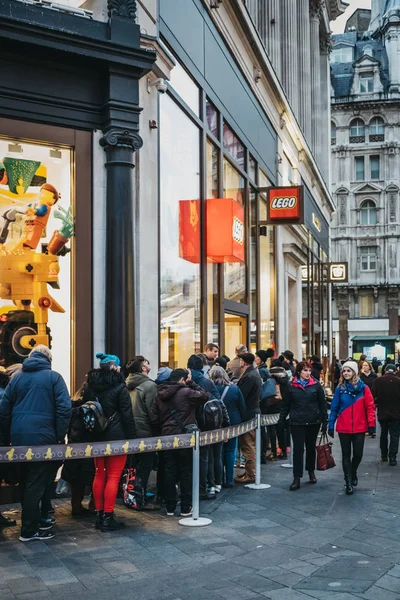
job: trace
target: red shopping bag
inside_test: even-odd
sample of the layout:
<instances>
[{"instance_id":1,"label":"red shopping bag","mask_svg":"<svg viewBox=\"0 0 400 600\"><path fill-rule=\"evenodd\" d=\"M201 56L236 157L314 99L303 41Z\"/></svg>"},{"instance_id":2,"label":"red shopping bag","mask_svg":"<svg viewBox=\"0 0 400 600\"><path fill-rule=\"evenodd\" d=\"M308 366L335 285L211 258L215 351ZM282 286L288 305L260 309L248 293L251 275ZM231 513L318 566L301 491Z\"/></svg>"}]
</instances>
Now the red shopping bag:
<instances>
[{"instance_id":1,"label":"red shopping bag","mask_svg":"<svg viewBox=\"0 0 400 600\"><path fill-rule=\"evenodd\" d=\"M326 433L325 436L321 435L319 443L316 447L317 457L317 470L322 471L327 470L336 466L335 461L332 455L332 442L329 442Z\"/></svg>"}]
</instances>

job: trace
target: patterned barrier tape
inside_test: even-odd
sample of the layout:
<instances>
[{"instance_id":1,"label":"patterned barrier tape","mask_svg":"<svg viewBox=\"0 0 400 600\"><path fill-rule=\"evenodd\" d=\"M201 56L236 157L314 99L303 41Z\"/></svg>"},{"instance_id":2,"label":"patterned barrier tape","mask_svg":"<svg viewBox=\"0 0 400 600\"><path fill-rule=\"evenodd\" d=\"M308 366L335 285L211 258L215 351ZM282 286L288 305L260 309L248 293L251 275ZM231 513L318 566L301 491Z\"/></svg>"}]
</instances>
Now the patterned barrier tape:
<instances>
[{"instance_id":1,"label":"patterned barrier tape","mask_svg":"<svg viewBox=\"0 0 400 600\"><path fill-rule=\"evenodd\" d=\"M21 462L60 461L116 455L140 454L144 452L165 451L165 450L191 448L195 445L195 433L184 434L131 440L124 440L105 442L81 443L63 445L41 446L32 446L0 447L0 463ZM255 429L257 425L257 418L239 425L213 431L201 433L200 438L200 445L202 446L216 443L236 437L242 434ZM276 423L279 415L263 415L261 419L263 425L271 425Z\"/></svg>"}]
</instances>

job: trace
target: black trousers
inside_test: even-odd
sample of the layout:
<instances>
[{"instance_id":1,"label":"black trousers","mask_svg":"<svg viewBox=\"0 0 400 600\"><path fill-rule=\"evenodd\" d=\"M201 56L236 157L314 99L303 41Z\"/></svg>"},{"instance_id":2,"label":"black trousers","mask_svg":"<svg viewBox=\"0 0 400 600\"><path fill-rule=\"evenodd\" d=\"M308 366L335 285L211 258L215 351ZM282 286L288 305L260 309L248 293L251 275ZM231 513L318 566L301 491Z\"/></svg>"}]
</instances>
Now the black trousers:
<instances>
[{"instance_id":1,"label":"black trousers","mask_svg":"<svg viewBox=\"0 0 400 600\"><path fill-rule=\"evenodd\" d=\"M389 457L395 459L397 455L399 446L400 428L400 420L388 420L386 421L380 421L381 430L380 441L381 456L385 458ZM388 437L390 434L390 444L388 447Z\"/></svg>"},{"instance_id":2,"label":"black trousers","mask_svg":"<svg viewBox=\"0 0 400 600\"><path fill-rule=\"evenodd\" d=\"M345 478L350 478L356 474L362 459L365 439L365 433L351 434L339 433L339 437L342 451L342 465Z\"/></svg>"},{"instance_id":3,"label":"black trousers","mask_svg":"<svg viewBox=\"0 0 400 600\"><path fill-rule=\"evenodd\" d=\"M169 512L175 512L177 501L176 486L176 482L180 480L181 500L181 512L188 512L192 505L192 449L185 449L183 450L168 450L164 452L165 460L165 476L164 487L167 510Z\"/></svg>"},{"instance_id":4,"label":"black trousers","mask_svg":"<svg viewBox=\"0 0 400 600\"><path fill-rule=\"evenodd\" d=\"M208 467L210 450L210 446L204 446L200 448L200 495L204 495L210 485L208 474Z\"/></svg>"},{"instance_id":5,"label":"black trousers","mask_svg":"<svg viewBox=\"0 0 400 600\"><path fill-rule=\"evenodd\" d=\"M21 494L22 513L21 518L22 521L21 532L22 537L29 537L39 530L39 524L41 516L46 517L50 504L50 490L55 478L60 463L53 461L48 463L43 462L33 463L22 463L21 466L19 487ZM42 502L42 510L39 508Z\"/></svg>"},{"instance_id":6,"label":"black trousers","mask_svg":"<svg viewBox=\"0 0 400 600\"><path fill-rule=\"evenodd\" d=\"M291 433L293 441L293 473L294 477L302 477L304 469L304 447L306 450L306 471L315 471L316 455L316 441L320 427L319 423L315 425L291 425Z\"/></svg>"},{"instance_id":7,"label":"black trousers","mask_svg":"<svg viewBox=\"0 0 400 600\"><path fill-rule=\"evenodd\" d=\"M149 453L144 453L140 455L136 455L135 458L136 473L135 486L133 492L135 496L137 504L141 506L145 505L148 480L151 472L153 469L155 458L155 453L151 452Z\"/></svg>"},{"instance_id":8,"label":"black trousers","mask_svg":"<svg viewBox=\"0 0 400 600\"><path fill-rule=\"evenodd\" d=\"M209 446L208 465L208 478L209 486L212 487L216 485L222 485L223 479L223 441Z\"/></svg>"}]
</instances>

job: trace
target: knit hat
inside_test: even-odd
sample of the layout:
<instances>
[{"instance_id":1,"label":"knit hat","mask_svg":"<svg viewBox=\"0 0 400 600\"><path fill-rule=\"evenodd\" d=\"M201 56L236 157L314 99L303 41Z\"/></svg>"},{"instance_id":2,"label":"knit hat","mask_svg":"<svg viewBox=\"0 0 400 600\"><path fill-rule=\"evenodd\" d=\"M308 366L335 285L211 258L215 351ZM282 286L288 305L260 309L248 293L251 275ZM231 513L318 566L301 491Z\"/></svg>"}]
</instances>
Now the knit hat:
<instances>
[{"instance_id":1,"label":"knit hat","mask_svg":"<svg viewBox=\"0 0 400 600\"><path fill-rule=\"evenodd\" d=\"M290 361L292 361L294 358L294 354L293 352L289 350L285 350L282 355Z\"/></svg>"},{"instance_id":2,"label":"knit hat","mask_svg":"<svg viewBox=\"0 0 400 600\"><path fill-rule=\"evenodd\" d=\"M109 354L101 353L97 353L96 358L100 360L100 367L103 368L119 367L120 365L120 360L117 356Z\"/></svg>"},{"instance_id":3,"label":"knit hat","mask_svg":"<svg viewBox=\"0 0 400 600\"><path fill-rule=\"evenodd\" d=\"M349 360L344 363L342 368L344 368L346 367L351 369L357 376L359 371L357 362L352 360Z\"/></svg>"},{"instance_id":4,"label":"knit hat","mask_svg":"<svg viewBox=\"0 0 400 600\"><path fill-rule=\"evenodd\" d=\"M172 374L172 369L168 367L160 367L157 374L157 382L161 383L169 379L171 372Z\"/></svg>"},{"instance_id":5,"label":"knit hat","mask_svg":"<svg viewBox=\"0 0 400 600\"><path fill-rule=\"evenodd\" d=\"M395 364L389 363L385 368L385 373L389 372L396 373L397 369Z\"/></svg>"},{"instance_id":6,"label":"knit hat","mask_svg":"<svg viewBox=\"0 0 400 600\"><path fill-rule=\"evenodd\" d=\"M219 356L214 360L212 364L218 366L222 367L225 371L227 368L228 361L223 356Z\"/></svg>"},{"instance_id":7,"label":"knit hat","mask_svg":"<svg viewBox=\"0 0 400 600\"><path fill-rule=\"evenodd\" d=\"M255 355L259 357L263 364L264 363L265 363L269 357L268 352L264 350L259 350L255 352Z\"/></svg>"}]
</instances>

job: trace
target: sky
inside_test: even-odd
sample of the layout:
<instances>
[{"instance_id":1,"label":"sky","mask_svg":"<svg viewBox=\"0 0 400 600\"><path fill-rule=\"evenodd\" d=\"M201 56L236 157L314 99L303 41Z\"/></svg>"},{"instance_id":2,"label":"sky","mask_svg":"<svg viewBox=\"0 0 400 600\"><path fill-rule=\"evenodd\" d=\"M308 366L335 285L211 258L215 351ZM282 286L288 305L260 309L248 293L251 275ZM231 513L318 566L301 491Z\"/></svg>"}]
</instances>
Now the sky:
<instances>
[{"instance_id":1,"label":"sky","mask_svg":"<svg viewBox=\"0 0 400 600\"><path fill-rule=\"evenodd\" d=\"M349 5L344 14L337 19L331 23L331 28L334 34L343 33L346 21L354 12L358 8L364 8L371 9L371 0L345 0Z\"/></svg>"}]
</instances>

